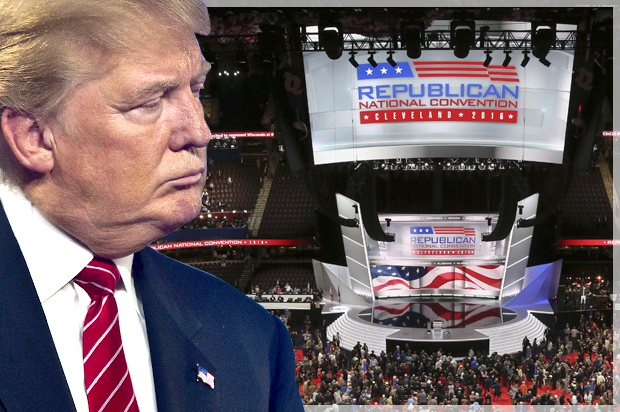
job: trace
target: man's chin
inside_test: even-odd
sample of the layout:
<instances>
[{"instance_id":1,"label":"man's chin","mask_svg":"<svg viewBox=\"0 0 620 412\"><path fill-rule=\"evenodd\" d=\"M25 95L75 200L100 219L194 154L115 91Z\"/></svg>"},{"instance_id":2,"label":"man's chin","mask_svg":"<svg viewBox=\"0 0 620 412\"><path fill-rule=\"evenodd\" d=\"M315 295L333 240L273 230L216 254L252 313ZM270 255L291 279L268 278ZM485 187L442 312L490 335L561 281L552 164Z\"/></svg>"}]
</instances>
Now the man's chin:
<instances>
[{"instance_id":1,"label":"man's chin","mask_svg":"<svg viewBox=\"0 0 620 412\"><path fill-rule=\"evenodd\" d=\"M196 202L196 204L177 204L177 208L171 208L166 211L165 215L161 216L160 227L164 233L164 235L173 231L197 217L201 210L201 206L200 202Z\"/></svg>"},{"instance_id":2,"label":"man's chin","mask_svg":"<svg viewBox=\"0 0 620 412\"><path fill-rule=\"evenodd\" d=\"M181 206L179 214L180 218L179 219L181 222L179 226L184 224L192 220L198 216L201 211L202 207L201 201L201 197L192 197L192 200L186 200ZM199 193L202 194L202 189Z\"/></svg>"}]
</instances>

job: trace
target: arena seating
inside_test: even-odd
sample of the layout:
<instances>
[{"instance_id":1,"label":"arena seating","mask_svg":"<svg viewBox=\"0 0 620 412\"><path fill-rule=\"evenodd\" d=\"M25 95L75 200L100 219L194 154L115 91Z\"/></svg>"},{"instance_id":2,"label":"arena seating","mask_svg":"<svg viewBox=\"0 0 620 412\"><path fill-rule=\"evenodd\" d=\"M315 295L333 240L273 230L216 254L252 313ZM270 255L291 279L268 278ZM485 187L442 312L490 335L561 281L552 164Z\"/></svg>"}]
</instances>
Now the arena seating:
<instances>
[{"instance_id":1,"label":"arena seating","mask_svg":"<svg viewBox=\"0 0 620 412\"><path fill-rule=\"evenodd\" d=\"M231 261L229 260L224 263L220 261L204 262L190 264L199 269L216 276L233 286L237 287L237 283L245 266L245 261Z\"/></svg>"},{"instance_id":2,"label":"arena seating","mask_svg":"<svg viewBox=\"0 0 620 412\"><path fill-rule=\"evenodd\" d=\"M563 235L581 235L600 236L606 233L611 233L613 214L609 198L607 194L601 173L599 168L594 168L587 173L575 174L568 192L562 203L563 217L563 221L561 231Z\"/></svg>"},{"instance_id":3,"label":"arena seating","mask_svg":"<svg viewBox=\"0 0 620 412\"><path fill-rule=\"evenodd\" d=\"M284 261L281 263L272 262L268 263L261 263L257 269L252 283L259 286L263 290L271 290L276 284L278 280L282 290L288 282L293 288L295 287L302 289L306 288L309 282L312 288L316 287L312 265L310 261L305 262L291 263Z\"/></svg>"},{"instance_id":4,"label":"arena seating","mask_svg":"<svg viewBox=\"0 0 620 412\"><path fill-rule=\"evenodd\" d=\"M314 232L313 219L313 212L317 205L314 201L303 179L292 175L286 164L280 164L276 171L258 235L259 238L300 238L313 236Z\"/></svg>"},{"instance_id":5,"label":"arena seating","mask_svg":"<svg viewBox=\"0 0 620 412\"><path fill-rule=\"evenodd\" d=\"M211 175L209 182L213 182L215 188L209 192L211 197L217 202L221 201L224 205L223 209L227 211L236 210L246 210L250 211L254 208L261 185L262 169L259 169L254 161L242 162L238 160L221 160L215 161L213 165L208 168ZM229 176L233 182L229 184L227 181Z\"/></svg>"}]
</instances>

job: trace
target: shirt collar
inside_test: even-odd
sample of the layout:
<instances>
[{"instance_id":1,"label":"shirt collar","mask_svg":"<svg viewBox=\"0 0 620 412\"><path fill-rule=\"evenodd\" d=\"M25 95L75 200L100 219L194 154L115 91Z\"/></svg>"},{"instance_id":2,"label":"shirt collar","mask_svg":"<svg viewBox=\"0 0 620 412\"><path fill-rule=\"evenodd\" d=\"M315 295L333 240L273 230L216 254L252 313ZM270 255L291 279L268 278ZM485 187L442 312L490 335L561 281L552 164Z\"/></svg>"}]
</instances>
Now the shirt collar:
<instances>
[{"instance_id":1,"label":"shirt collar","mask_svg":"<svg viewBox=\"0 0 620 412\"><path fill-rule=\"evenodd\" d=\"M0 200L21 250L27 265L40 301L43 303L67 284L93 259L93 253L44 217L17 186L0 184ZM114 259L121 275L122 283L118 287L125 287L131 295L137 311L141 313L138 304L131 274L133 259L133 254L125 257Z\"/></svg>"}]
</instances>

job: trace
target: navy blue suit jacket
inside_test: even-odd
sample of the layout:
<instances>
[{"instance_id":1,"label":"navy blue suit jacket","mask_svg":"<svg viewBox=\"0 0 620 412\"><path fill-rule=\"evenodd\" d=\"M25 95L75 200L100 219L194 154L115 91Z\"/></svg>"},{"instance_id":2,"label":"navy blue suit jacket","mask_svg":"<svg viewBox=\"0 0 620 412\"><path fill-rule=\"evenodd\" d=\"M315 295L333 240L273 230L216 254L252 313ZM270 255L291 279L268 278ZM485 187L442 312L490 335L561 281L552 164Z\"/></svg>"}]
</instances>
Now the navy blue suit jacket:
<instances>
[{"instance_id":1,"label":"navy blue suit jacket","mask_svg":"<svg viewBox=\"0 0 620 412\"><path fill-rule=\"evenodd\" d=\"M295 361L291 340L282 322L234 288L217 278L173 260L148 247L134 255L133 272L136 291L143 304L152 363L158 412L236 411L269 411L302 412L303 406L295 381ZM0 411L15 412L74 412L75 408L43 311L24 259L2 208L0 208ZM197 363L214 375L215 389L197 380Z\"/></svg>"}]
</instances>

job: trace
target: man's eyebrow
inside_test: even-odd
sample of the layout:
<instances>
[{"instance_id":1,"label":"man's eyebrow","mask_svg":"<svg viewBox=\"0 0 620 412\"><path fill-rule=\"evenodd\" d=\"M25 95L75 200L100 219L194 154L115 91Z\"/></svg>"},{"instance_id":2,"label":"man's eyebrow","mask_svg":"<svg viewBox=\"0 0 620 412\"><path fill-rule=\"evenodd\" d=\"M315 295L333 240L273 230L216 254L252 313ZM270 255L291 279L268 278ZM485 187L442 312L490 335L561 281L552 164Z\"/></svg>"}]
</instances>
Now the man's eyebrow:
<instances>
[{"instance_id":1,"label":"man's eyebrow","mask_svg":"<svg viewBox=\"0 0 620 412\"><path fill-rule=\"evenodd\" d=\"M160 81L157 81L140 88L133 92L131 97L132 101L139 101L153 96L171 89L179 85L178 83L172 80L164 80ZM199 70L195 76L191 78L192 83L200 82L200 83L204 82L206 75L211 68L211 64L204 59L201 63Z\"/></svg>"},{"instance_id":2,"label":"man's eyebrow","mask_svg":"<svg viewBox=\"0 0 620 412\"><path fill-rule=\"evenodd\" d=\"M196 75L192 77L192 82L198 81L203 82L208 72L210 71L211 67L211 63L205 60L202 60L201 63L199 70Z\"/></svg>"},{"instance_id":3,"label":"man's eyebrow","mask_svg":"<svg viewBox=\"0 0 620 412\"><path fill-rule=\"evenodd\" d=\"M172 88L176 86L176 82L164 80L162 81L158 81L144 86L135 91L132 96L132 100L136 100L136 101L151 97L154 95L161 93Z\"/></svg>"}]
</instances>

